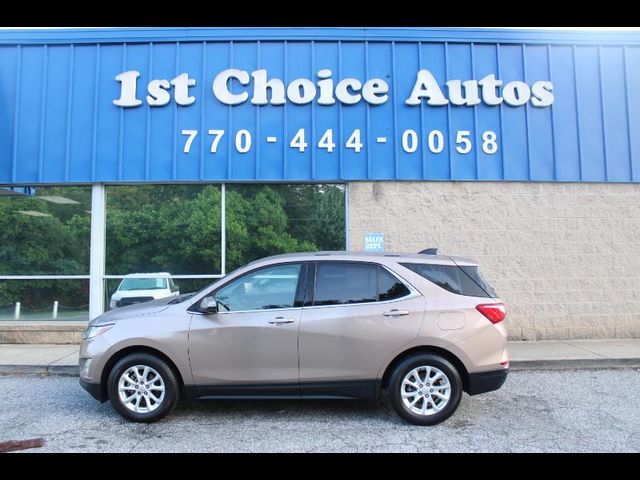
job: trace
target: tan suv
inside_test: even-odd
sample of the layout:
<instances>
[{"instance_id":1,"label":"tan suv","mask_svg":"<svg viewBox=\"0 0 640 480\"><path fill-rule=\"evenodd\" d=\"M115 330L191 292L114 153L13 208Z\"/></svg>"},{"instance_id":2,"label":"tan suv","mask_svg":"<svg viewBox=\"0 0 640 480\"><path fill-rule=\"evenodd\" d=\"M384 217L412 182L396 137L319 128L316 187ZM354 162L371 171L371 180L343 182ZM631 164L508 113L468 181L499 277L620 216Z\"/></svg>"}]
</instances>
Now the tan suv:
<instances>
[{"instance_id":1,"label":"tan suv","mask_svg":"<svg viewBox=\"0 0 640 480\"><path fill-rule=\"evenodd\" d=\"M110 400L117 411L132 421L149 422L162 418L174 408L181 393L193 399L297 398L302 399L378 399L383 388L398 415L413 424L430 425L443 421L457 410L463 391L473 395L497 389L505 382L509 365L506 347L505 307L479 273L477 263L465 258L424 254L317 252L279 255L252 262L196 293L114 309L89 323L80 351L80 384L99 401Z\"/></svg>"}]
</instances>

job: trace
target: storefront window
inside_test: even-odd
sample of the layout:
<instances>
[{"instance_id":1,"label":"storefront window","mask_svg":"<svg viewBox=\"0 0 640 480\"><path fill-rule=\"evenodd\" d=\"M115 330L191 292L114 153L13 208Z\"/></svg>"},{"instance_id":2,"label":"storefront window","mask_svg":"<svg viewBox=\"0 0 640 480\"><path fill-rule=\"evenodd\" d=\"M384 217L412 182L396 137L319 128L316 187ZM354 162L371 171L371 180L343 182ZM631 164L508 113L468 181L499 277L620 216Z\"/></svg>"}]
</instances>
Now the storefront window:
<instances>
[{"instance_id":1,"label":"storefront window","mask_svg":"<svg viewBox=\"0 0 640 480\"><path fill-rule=\"evenodd\" d=\"M301 251L340 250L345 248L345 189L343 185L276 185L237 184L225 186L225 200L226 246L222 249L221 222L222 188L218 185L192 186L186 185L130 186L107 187L106 279L105 284L105 307L109 309L184 293L195 292L217 280L220 276L253 260L275 254ZM136 280L136 286L155 282L168 275L174 284L165 288L125 290L120 286L125 276ZM190 275L208 275L208 278L181 278ZM226 272L222 271L222 258L226 260Z\"/></svg>"},{"instance_id":2,"label":"storefront window","mask_svg":"<svg viewBox=\"0 0 640 480\"><path fill-rule=\"evenodd\" d=\"M89 264L91 216L91 187L19 187L12 189L0 187L0 275L76 275L89 273Z\"/></svg>"},{"instance_id":3,"label":"storefront window","mask_svg":"<svg viewBox=\"0 0 640 480\"><path fill-rule=\"evenodd\" d=\"M187 274L221 274L221 187L217 185L150 185L146 186L107 186L106 235L106 274L111 275L125 275L135 273L149 273L166 272L172 275Z\"/></svg>"},{"instance_id":4,"label":"storefront window","mask_svg":"<svg viewBox=\"0 0 640 480\"><path fill-rule=\"evenodd\" d=\"M89 280L82 279L76 280L59 280L0 280L0 321L87 321L89 317Z\"/></svg>"},{"instance_id":5,"label":"storefront window","mask_svg":"<svg viewBox=\"0 0 640 480\"><path fill-rule=\"evenodd\" d=\"M231 270L253 260L270 255L300 251L341 250L345 249L345 185L288 185L280 184L268 185L246 184L227 185L226 199L227 245L226 249L227 269Z\"/></svg>"}]
</instances>

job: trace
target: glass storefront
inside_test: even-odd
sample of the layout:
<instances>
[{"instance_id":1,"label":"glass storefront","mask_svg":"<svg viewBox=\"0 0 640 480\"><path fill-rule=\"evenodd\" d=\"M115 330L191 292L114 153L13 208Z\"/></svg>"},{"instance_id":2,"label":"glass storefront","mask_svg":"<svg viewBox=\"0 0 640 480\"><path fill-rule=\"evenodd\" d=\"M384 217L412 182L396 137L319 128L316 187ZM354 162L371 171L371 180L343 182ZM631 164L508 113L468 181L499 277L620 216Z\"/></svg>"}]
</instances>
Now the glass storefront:
<instances>
[{"instance_id":1,"label":"glass storefront","mask_svg":"<svg viewBox=\"0 0 640 480\"><path fill-rule=\"evenodd\" d=\"M345 248L345 186L338 184L226 184L189 185L168 184L164 185L145 185L107 186L105 192L105 248L104 309L114 308L131 302L196 291L246 263L265 256L298 251L341 250ZM0 321L89 320L89 272L91 244L91 187L22 187L12 189L0 187ZM141 274L147 279L134 281L126 295L116 294L122 280ZM140 287L140 295L136 297L135 285Z\"/></svg>"},{"instance_id":2,"label":"glass storefront","mask_svg":"<svg viewBox=\"0 0 640 480\"><path fill-rule=\"evenodd\" d=\"M27 187L14 189L0 188L0 275L76 275L89 273L90 232L91 222L91 187L42 187L32 188Z\"/></svg>"},{"instance_id":3,"label":"glass storefront","mask_svg":"<svg viewBox=\"0 0 640 480\"><path fill-rule=\"evenodd\" d=\"M225 249L222 249L222 188L216 185L108 186L106 193L106 263L105 302L106 308L118 308L121 295L116 292L125 275L145 274L170 274L176 287L174 291L168 288L141 289L123 295L144 300L152 295L158 298L174 294L197 291L230 271L256 259L270 255L297 251L340 250L345 248L345 190L343 185L273 185L237 184L226 186L224 218L227 238ZM206 275L206 278L183 278L191 275ZM226 262L224 272L222 265L223 258Z\"/></svg>"},{"instance_id":4,"label":"glass storefront","mask_svg":"<svg viewBox=\"0 0 640 480\"><path fill-rule=\"evenodd\" d=\"M227 244L226 252L227 270L230 271L250 261L270 255L300 251L341 250L345 249L345 185L296 185L276 184L267 186L255 184L227 185L226 200Z\"/></svg>"},{"instance_id":5,"label":"glass storefront","mask_svg":"<svg viewBox=\"0 0 640 480\"><path fill-rule=\"evenodd\" d=\"M166 272L173 274L221 274L221 185L146 185L142 186L107 186L106 194L106 274L111 275L124 275L133 273Z\"/></svg>"},{"instance_id":6,"label":"glass storefront","mask_svg":"<svg viewBox=\"0 0 640 480\"><path fill-rule=\"evenodd\" d=\"M91 217L91 187L17 187L12 189L0 187L0 320L23 321L78 320L86 321L89 317L89 272Z\"/></svg>"}]
</instances>

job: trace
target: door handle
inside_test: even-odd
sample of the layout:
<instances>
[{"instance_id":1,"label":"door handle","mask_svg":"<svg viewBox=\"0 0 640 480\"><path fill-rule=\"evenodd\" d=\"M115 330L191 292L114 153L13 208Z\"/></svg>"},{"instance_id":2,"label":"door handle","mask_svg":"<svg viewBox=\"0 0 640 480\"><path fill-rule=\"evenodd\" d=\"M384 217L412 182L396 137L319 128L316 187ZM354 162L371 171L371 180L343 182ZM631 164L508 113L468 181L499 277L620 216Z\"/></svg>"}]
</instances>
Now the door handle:
<instances>
[{"instance_id":1,"label":"door handle","mask_svg":"<svg viewBox=\"0 0 640 480\"><path fill-rule=\"evenodd\" d=\"M276 317L275 319L268 322L270 324L277 325L294 323L294 319L281 317Z\"/></svg>"},{"instance_id":2,"label":"door handle","mask_svg":"<svg viewBox=\"0 0 640 480\"><path fill-rule=\"evenodd\" d=\"M392 310L383 313L384 317L389 317L404 316L409 315L410 312L405 310L392 309Z\"/></svg>"}]
</instances>

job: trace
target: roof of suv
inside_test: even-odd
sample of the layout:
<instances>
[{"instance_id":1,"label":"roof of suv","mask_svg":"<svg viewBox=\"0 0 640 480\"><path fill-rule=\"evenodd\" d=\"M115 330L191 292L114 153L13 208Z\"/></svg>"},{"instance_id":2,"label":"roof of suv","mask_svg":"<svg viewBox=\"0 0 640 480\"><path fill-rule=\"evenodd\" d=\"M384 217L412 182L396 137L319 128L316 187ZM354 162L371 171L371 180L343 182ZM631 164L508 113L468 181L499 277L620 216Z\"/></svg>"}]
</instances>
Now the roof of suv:
<instances>
[{"instance_id":1,"label":"roof of suv","mask_svg":"<svg viewBox=\"0 0 640 480\"><path fill-rule=\"evenodd\" d=\"M401 262L406 261L412 263L425 263L470 266L477 266L478 262L472 259L458 256L438 255L411 253L375 252L351 251L319 251L315 252L309 252L291 253L276 255L260 259L260 261L276 259L280 260L289 258L293 258L303 260L319 260L323 258L337 258L349 260L364 258L373 260L377 259L382 260L393 257L394 261Z\"/></svg>"}]
</instances>

